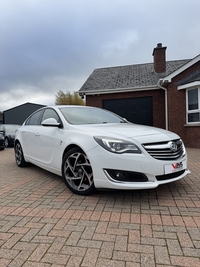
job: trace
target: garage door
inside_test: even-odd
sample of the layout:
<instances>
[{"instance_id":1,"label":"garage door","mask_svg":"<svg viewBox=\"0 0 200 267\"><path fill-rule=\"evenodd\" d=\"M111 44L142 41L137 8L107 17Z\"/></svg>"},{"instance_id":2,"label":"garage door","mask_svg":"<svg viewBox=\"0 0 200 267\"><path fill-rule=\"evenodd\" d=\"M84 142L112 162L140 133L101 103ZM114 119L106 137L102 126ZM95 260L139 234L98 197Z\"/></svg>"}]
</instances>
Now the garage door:
<instances>
[{"instance_id":1,"label":"garage door","mask_svg":"<svg viewBox=\"0 0 200 267\"><path fill-rule=\"evenodd\" d=\"M119 115L124 118L125 118L129 121L134 123L146 125L153 126L153 114L152 97L143 97L139 98L121 99L103 100L103 108L111 111Z\"/></svg>"}]
</instances>

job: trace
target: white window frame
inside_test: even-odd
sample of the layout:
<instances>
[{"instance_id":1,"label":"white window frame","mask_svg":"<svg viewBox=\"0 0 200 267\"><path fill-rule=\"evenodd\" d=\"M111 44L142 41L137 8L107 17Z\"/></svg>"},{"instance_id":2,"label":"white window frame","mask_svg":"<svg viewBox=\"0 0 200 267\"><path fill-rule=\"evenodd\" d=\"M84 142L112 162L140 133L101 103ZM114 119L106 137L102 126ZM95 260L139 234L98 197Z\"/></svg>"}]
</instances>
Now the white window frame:
<instances>
[{"instance_id":1,"label":"white window frame","mask_svg":"<svg viewBox=\"0 0 200 267\"><path fill-rule=\"evenodd\" d=\"M189 113L193 113L200 112L200 81L195 81L187 84L181 85L180 84L177 88L177 90L185 90L186 98L186 125L184 126L200 126L200 121L196 122L188 122L188 115ZM188 110L188 92L189 90L193 90L194 89L198 89L198 109L194 110Z\"/></svg>"},{"instance_id":2,"label":"white window frame","mask_svg":"<svg viewBox=\"0 0 200 267\"><path fill-rule=\"evenodd\" d=\"M191 89L186 89L186 123L189 125L196 124L200 123L200 119L199 117L199 121L193 122L189 122L188 119L188 115L194 113L200 113L200 86L196 86L198 87L189 88ZM198 89L198 109L190 110L188 108L189 103L188 102L188 92L192 90L196 90L194 89Z\"/></svg>"}]
</instances>

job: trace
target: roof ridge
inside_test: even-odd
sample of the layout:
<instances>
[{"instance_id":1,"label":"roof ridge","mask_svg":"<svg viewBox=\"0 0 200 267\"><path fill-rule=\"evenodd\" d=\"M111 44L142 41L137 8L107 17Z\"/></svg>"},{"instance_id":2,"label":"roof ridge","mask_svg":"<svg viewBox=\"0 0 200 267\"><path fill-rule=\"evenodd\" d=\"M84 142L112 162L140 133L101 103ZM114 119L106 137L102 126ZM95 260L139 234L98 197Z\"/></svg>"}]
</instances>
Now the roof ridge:
<instances>
[{"instance_id":1,"label":"roof ridge","mask_svg":"<svg viewBox=\"0 0 200 267\"><path fill-rule=\"evenodd\" d=\"M150 63L140 63L134 64L120 65L116 66L104 67L95 68L94 70L109 69L121 68L135 66L140 66L151 65L155 64L152 62L148 62ZM177 60L168 60L167 59L166 64L168 63L185 61L185 62L190 60L192 59L179 59Z\"/></svg>"}]
</instances>

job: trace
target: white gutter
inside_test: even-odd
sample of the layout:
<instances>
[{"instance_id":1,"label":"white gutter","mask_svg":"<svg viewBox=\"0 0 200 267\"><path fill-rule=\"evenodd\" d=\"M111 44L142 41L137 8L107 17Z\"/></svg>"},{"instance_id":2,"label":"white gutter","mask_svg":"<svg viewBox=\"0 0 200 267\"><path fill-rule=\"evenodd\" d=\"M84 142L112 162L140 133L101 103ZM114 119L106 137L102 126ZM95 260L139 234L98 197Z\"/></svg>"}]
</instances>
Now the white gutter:
<instances>
[{"instance_id":1,"label":"white gutter","mask_svg":"<svg viewBox=\"0 0 200 267\"><path fill-rule=\"evenodd\" d=\"M178 90L186 89L191 88L195 88L200 86L200 81L196 81L182 85L178 86L177 89Z\"/></svg>"},{"instance_id":2,"label":"white gutter","mask_svg":"<svg viewBox=\"0 0 200 267\"><path fill-rule=\"evenodd\" d=\"M165 91L165 119L166 123L165 124L166 130L168 130L168 93L166 88L161 85L161 84L163 81L163 79L159 79L158 84L157 82L157 86L161 89Z\"/></svg>"},{"instance_id":3,"label":"white gutter","mask_svg":"<svg viewBox=\"0 0 200 267\"><path fill-rule=\"evenodd\" d=\"M153 85L153 86L134 87L121 88L107 89L92 90L80 91L76 92L80 95L80 94L89 95L98 95L103 94L120 93L128 92L133 91L131 92L138 91L154 90L159 89L156 87L158 87L157 85Z\"/></svg>"}]
</instances>

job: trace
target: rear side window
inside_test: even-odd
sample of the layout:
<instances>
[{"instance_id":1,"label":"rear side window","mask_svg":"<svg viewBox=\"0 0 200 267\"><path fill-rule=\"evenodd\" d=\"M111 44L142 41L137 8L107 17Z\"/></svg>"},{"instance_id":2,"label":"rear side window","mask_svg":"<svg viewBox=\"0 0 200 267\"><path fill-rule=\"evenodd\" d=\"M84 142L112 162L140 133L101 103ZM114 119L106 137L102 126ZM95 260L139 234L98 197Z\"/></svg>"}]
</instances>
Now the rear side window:
<instances>
[{"instance_id":1,"label":"rear side window","mask_svg":"<svg viewBox=\"0 0 200 267\"><path fill-rule=\"evenodd\" d=\"M41 111L36 112L31 116L28 118L25 124L28 125L40 125L41 117L43 113L43 110L39 110Z\"/></svg>"}]
</instances>

